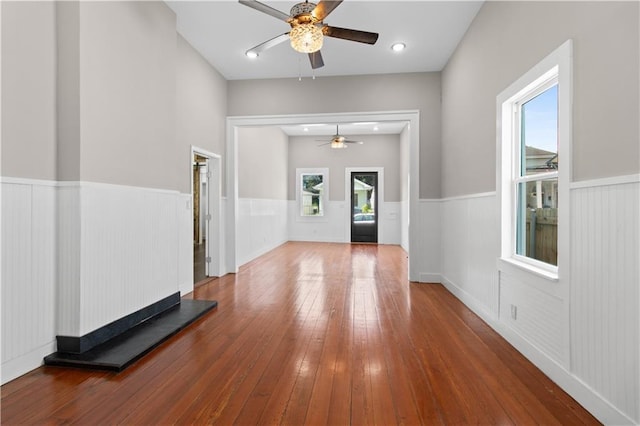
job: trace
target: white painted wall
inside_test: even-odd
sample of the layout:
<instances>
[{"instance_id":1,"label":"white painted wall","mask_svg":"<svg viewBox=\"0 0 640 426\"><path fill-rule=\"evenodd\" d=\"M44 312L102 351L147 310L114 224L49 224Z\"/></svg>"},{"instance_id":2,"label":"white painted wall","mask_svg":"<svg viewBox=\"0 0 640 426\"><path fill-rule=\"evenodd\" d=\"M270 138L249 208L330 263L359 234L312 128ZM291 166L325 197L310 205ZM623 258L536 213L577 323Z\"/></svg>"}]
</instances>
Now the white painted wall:
<instances>
[{"instance_id":1,"label":"white painted wall","mask_svg":"<svg viewBox=\"0 0 640 426\"><path fill-rule=\"evenodd\" d=\"M600 420L608 424L640 424L639 288L638 249L639 186L637 176L640 171L638 112L639 104L639 8L638 2L493 2L486 1L442 73L442 189L440 213L442 248L442 281L447 287ZM496 189L496 96L569 38L573 41L573 93L571 165L570 215L565 224L570 231L569 278L539 283L524 272L500 262L500 274L497 267L499 226L497 199L489 194ZM511 318L511 305L518 306L516 319Z\"/></svg>"},{"instance_id":2,"label":"white painted wall","mask_svg":"<svg viewBox=\"0 0 640 426\"><path fill-rule=\"evenodd\" d=\"M570 297L571 357L570 364L572 373L636 423L640 422L640 204L640 175L627 180L634 183L611 184L608 180L582 182L571 190L571 276Z\"/></svg>"},{"instance_id":3,"label":"white painted wall","mask_svg":"<svg viewBox=\"0 0 640 426\"><path fill-rule=\"evenodd\" d=\"M1 301L2 306L1 331L2 383L12 380L41 364L43 357L53 352L55 347L56 301L56 184L48 181L3 178L1 187L2 199L1 224L2 242Z\"/></svg>"},{"instance_id":4,"label":"white painted wall","mask_svg":"<svg viewBox=\"0 0 640 426\"><path fill-rule=\"evenodd\" d=\"M288 241L308 241L350 243L350 229L348 220L350 207L350 200L340 201L328 201L325 207L325 216L320 220L299 220L299 210L295 201L288 201ZM399 245L401 240L400 217L401 204L397 202L379 202L379 209L381 213L379 219L382 232L378 235L380 244L392 244Z\"/></svg>"},{"instance_id":5,"label":"white painted wall","mask_svg":"<svg viewBox=\"0 0 640 426\"><path fill-rule=\"evenodd\" d=\"M189 156L192 143L214 150L224 147L224 122L226 114L226 81L183 40L176 35L174 13L161 2L80 3L76 2L2 2L2 123L2 166L2 327L1 346L2 384L42 364L42 358L55 350L55 335L80 336L177 291L188 292L192 287L192 224L189 187L191 169ZM120 31L113 34L114 22Z\"/></svg>"},{"instance_id":6,"label":"white painted wall","mask_svg":"<svg viewBox=\"0 0 640 426\"><path fill-rule=\"evenodd\" d=\"M6 382L40 365L44 356L55 352L55 335L81 336L192 284L186 260L191 252L191 210L186 208L190 196L172 191L91 183L67 183L4 177L2 181L2 383Z\"/></svg>"},{"instance_id":7,"label":"white painted wall","mask_svg":"<svg viewBox=\"0 0 640 426\"><path fill-rule=\"evenodd\" d=\"M409 250L409 190L410 150L410 135L409 128L405 127L400 135L400 152L399 157L400 161L399 172L400 200L400 210L399 214L401 238L400 239L400 244L406 252Z\"/></svg>"},{"instance_id":8,"label":"white painted wall","mask_svg":"<svg viewBox=\"0 0 640 426\"><path fill-rule=\"evenodd\" d=\"M287 222L288 216L286 200L263 199L251 199L243 198L239 200L238 220L241 225L238 229L237 240L237 254L240 266L271 250L287 241Z\"/></svg>"},{"instance_id":9,"label":"white painted wall","mask_svg":"<svg viewBox=\"0 0 640 426\"><path fill-rule=\"evenodd\" d=\"M429 226L424 226L422 270L420 282L441 282L454 294L508 340L601 421L608 424L636 424L640 416L640 325L639 302L640 262L640 176L633 175L616 178L574 183L571 190L571 250L569 296L565 296L556 282L541 286L517 271L505 269L499 272L496 262L499 255L499 222L497 198L493 192L439 200L421 200L422 219L432 224L432 242L427 235ZM441 254L441 269L436 269L435 256L439 250ZM516 319L511 318L511 305L518 306ZM441 241L439 249L435 241L439 228ZM570 330L567 342L563 330Z\"/></svg>"}]
</instances>

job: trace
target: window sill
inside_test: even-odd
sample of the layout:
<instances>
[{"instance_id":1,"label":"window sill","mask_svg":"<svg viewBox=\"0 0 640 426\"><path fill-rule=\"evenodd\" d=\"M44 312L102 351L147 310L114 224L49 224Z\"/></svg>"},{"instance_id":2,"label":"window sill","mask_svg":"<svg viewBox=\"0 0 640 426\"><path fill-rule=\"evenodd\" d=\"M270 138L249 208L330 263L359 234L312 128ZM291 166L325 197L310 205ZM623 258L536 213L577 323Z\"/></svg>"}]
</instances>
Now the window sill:
<instances>
[{"instance_id":1,"label":"window sill","mask_svg":"<svg viewBox=\"0 0 640 426\"><path fill-rule=\"evenodd\" d=\"M524 262L519 261L513 258L498 258L498 269L506 272L515 270L519 271L523 271L535 275L551 282L559 282L558 274L555 272L546 270Z\"/></svg>"}]
</instances>

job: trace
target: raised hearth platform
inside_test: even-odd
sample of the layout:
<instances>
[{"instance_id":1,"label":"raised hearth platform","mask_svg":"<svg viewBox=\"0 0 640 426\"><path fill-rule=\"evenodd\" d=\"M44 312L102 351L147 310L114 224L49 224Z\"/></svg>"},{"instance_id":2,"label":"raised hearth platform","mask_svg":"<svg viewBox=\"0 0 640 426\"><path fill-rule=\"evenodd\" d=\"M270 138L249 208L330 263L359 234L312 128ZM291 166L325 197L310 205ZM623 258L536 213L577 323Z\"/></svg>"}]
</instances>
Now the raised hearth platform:
<instances>
[{"instance_id":1,"label":"raised hearth platform","mask_svg":"<svg viewBox=\"0 0 640 426\"><path fill-rule=\"evenodd\" d=\"M121 371L142 357L163 342L217 306L217 301L193 300L183 300L178 303L141 323L90 349L80 353L68 352L56 352L44 358L45 365L61 366L114 371Z\"/></svg>"}]
</instances>

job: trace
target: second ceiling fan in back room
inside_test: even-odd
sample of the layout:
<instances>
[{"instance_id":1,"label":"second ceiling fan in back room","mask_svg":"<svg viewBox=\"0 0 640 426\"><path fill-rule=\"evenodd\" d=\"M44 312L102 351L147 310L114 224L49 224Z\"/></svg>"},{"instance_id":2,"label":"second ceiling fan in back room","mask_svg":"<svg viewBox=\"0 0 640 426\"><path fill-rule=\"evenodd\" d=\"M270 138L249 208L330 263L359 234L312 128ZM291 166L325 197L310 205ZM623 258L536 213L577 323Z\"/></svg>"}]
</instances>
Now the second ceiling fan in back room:
<instances>
[{"instance_id":1,"label":"second ceiling fan in back room","mask_svg":"<svg viewBox=\"0 0 640 426\"><path fill-rule=\"evenodd\" d=\"M333 149L343 149L348 147L347 143L348 144L363 144L363 141L359 141L349 140L344 136L340 135L339 129L339 125L336 125L336 133L331 140L322 144L318 145L319 146L329 145Z\"/></svg>"},{"instance_id":2,"label":"second ceiling fan in back room","mask_svg":"<svg viewBox=\"0 0 640 426\"><path fill-rule=\"evenodd\" d=\"M374 45L379 37L377 33L329 26L322 21L343 1L328 1L322 0L317 4L311 3L307 1L297 4L292 7L289 15L255 0L239 0L240 3L284 21L292 27L290 31L275 37L248 50L247 55L257 56L262 52L285 41L290 40L292 46L296 51L308 54L312 69L316 69L325 65L320 50L322 48L324 36Z\"/></svg>"}]
</instances>

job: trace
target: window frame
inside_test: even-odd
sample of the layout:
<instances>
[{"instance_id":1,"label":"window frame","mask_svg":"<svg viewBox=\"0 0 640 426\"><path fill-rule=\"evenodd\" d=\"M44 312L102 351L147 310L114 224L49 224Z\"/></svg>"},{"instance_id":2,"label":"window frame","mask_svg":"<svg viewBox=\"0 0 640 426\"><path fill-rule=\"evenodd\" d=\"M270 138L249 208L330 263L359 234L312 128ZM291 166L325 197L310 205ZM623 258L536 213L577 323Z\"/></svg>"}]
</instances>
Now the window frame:
<instances>
[{"instance_id":1,"label":"window frame","mask_svg":"<svg viewBox=\"0 0 640 426\"><path fill-rule=\"evenodd\" d=\"M571 172L572 87L572 41L568 40L498 95L496 99L497 123L497 190L500 212L500 253L499 264L506 264L555 282L569 274L569 215L570 199L569 188ZM557 178L558 190L558 234L557 249L558 253L557 266L528 257L517 253L518 189L518 185L523 182L550 179ZM562 162L557 171L522 176L521 134L520 106L557 84L558 88L558 156Z\"/></svg>"},{"instance_id":2,"label":"window frame","mask_svg":"<svg viewBox=\"0 0 640 426\"><path fill-rule=\"evenodd\" d=\"M546 73L529 86L534 86L531 90L527 91L516 99L512 101L511 109L513 110L513 125L512 139L509 143L514 145L512 152L512 196L514 201L513 208L513 246L512 255L515 260L525 263L552 273L557 275L557 266L518 253L518 234L522 232L519 223L522 206L518 205L519 199L519 185L525 183L551 179L558 179L558 187L559 185L559 170L548 172L529 175L523 174L523 170L526 170L526 160L523 156L522 146L523 142L522 133L522 107L530 101L553 87L558 85L558 71L557 67L553 67L551 71Z\"/></svg>"},{"instance_id":3,"label":"window frame","mask_svg":"<svg viewBox=\"0 0 640 426\"><path fill-rule=\"evenodd\" d=\"M297 209L296 217L297 221L306 222L324 222L328 221L327 212L329 196L329 168L296 168L296 174L295 189ZM322 214L316 215L303 215L302 177L306 175L321 175L322 177L323 189L320 198L320 202Z\"/></svg>"}]
</instances>

